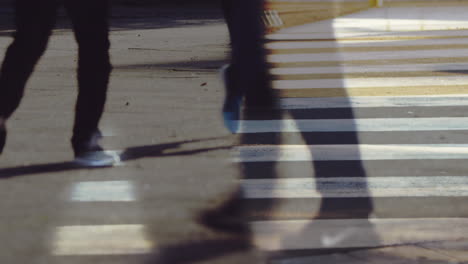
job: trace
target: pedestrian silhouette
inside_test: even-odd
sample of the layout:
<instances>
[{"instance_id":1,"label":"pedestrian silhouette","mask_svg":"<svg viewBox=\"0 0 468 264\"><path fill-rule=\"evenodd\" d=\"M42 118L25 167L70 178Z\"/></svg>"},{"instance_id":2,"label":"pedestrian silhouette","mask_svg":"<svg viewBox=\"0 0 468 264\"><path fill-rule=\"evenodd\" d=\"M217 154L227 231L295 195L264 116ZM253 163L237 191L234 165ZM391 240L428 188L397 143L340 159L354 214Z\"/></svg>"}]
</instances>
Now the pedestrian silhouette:
<instances>
[{"instance_id":1,"label":"pedestrian silhouette","mask_svg":"<svg viewBox=\"0 0 468 264\"><path fill-rule=\"evenodd\" d=\"M6 139L6 121L18 107L23 96L26 83L33 72L36 64L45 50L56 21L58 9L62 3L72 21L74 33L79 49L78 76L78 83L79 91L75 109L75 116L73 134L71 141L76 163L86 166L109 166L115 162L115 157L104 151L98 143L101 134L98 128L98 124L103 112L111 68L109 55L108 22L108 0L94 0L18 0L14 2L16 31L14 35L14 40L7 50L0 73L0 154L4 147Z\"/></svg>"}]
</instances>

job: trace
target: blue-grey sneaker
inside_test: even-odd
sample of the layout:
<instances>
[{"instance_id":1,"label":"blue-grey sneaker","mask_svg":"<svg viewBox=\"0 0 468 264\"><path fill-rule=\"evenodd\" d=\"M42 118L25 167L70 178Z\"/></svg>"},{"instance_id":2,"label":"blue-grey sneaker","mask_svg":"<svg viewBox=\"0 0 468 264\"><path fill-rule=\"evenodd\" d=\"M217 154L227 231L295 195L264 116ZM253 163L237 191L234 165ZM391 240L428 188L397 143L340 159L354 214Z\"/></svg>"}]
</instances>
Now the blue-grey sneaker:
<instances>
[{"instance_id":1,"label":"blue-grey sneaker","mask_svg":"<svg viewBox=\"0 0 468 264\"><path fill-rule=\"evenodd\" d=\"M237 133L239 129L239 122L241 110L242 102L243 99L241 93L234 88L229 78L230 65L225 65L220 69L220 73L221 77L225 90L225 97L222 112L225 127L232 133Z\"/></svg>"},{"instance_id":2,"label":"blue-grey sneaker","mask_svg":"<svg viewBox=\"0 0 468 264\"><path fill-rule=\"evenodd\" d=\"M115 152L111 151L106 151L99 145L99 141L102 137L101 133L98 131L88 140L86 142L79 144L79 146L75 148L75 158L74 163L80 166L91 167L108 167L113 166L119 163L120 159L119 155Z\"/></svg>"},{"instance_id":3,"label":"blue-grey sneaker","mask_svg":"<svg viewBox=\"0 0 468 264\"><path fill-rule=\"evenodd\" d=\"M119 163L120 161L119 155L114 152L110 151L105 151L101 150L103 151L88 151L80 153L76 156L74 162L78 165L88 167L110 167L115 165Z\"/></svg>"}]
</instances>

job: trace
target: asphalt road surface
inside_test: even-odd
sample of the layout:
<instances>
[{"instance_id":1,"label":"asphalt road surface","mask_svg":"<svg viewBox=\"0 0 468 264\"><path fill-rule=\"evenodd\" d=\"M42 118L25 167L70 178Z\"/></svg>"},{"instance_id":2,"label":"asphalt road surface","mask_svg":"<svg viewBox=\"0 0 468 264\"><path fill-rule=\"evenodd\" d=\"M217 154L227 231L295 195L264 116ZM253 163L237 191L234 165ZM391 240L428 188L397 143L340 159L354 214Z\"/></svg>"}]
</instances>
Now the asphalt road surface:
<instances>
[{"instance_id":1,"label":"asphalt road surface","mask_svg":"<svg viewBox=\"0 0 468 264\"><path fill-rule=\"evenodd\" d=\"M122 152L122 164L113 168L83 169L71 165L72 153L69 145L76 88L75 78L76 46L66 21L61 20L46 52L28 85L27 93L19 109L8 123L9 136L6 148L0 159L0 211L0 263L55 263L59 264L90 263L275 263L466 263L468 259L467 157L468 153L468 95L467 91L468 41L466 27L467 5L397 7L367 10L332 20L284 29L267 36L273 86L280 94L280 109L262 113L245 111L238 135L231 135L223 128L219 113L223 91L216 70L225 63L229 48L225 25L217 9L116 9L114 13L111 50L114 67L105 114L102 121L105 148ZM213 230L195 221L200 213L219 206L240 189L243 221L249 226L249 233L237 234ZM8 44L11 27L6 22L0 32L0 48L3 52Z\"/></svg>"}]
</instances>

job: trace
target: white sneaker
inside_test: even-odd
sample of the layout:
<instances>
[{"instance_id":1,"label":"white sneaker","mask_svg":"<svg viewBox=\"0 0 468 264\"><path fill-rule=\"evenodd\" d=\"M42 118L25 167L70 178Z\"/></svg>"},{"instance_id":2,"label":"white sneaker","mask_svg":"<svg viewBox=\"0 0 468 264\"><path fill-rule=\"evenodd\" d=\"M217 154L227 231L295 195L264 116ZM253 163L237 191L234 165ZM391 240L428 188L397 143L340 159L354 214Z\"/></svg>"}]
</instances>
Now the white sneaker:
<instances>
[{"instance_id":1,"label":"white sneaker","mask_svg":"<svg viewBox=\"0 0 468 264\"><path fill-rule=\"evenodd\" d=\"M115 165L120 163L120 159L119 155L115 152L111 151L88 151L80 154L75 158L74 163L75 163L81 166L90 167L110 167L115 166Z\"/></svg>"}]
</instances>

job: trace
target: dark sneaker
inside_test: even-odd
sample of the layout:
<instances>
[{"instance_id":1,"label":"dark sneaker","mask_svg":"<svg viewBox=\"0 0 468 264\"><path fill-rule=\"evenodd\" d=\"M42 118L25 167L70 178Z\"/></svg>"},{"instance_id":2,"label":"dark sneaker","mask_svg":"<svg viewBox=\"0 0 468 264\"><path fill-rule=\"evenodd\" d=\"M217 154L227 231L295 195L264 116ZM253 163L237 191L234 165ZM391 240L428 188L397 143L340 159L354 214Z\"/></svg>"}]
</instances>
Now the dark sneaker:
<instances>
[{"instance_id":1,"label":"dark sneaker","mask_svg":"<svg viewBox=\"0 0 468 264\"><path fill-rule=\"evenodd\" d=\"M232 133L237 133L239 129L239 123L242 101L242 96L239 91L236 91L232 85L229 78L229 73L230 65L225 65L220 69L220 73L223 84L225 88L225 98L222 113L225 127Z\"/></svg>"},{"instance_id":2,"label":"dark sneaker","mask_svg":"<svg viewBox=\"0 0 468 264\"><path fill-rule=\"evenodd\" d=\"M205 226L214 230L225 232L233 234L245 235L250 233L250 230L248 222L248 217L246 217L245 206L243 202L242 195L240 192L237 192L219 207L214 209L204 211L198 215L197 222Z\"/></svg>"},{"instance_id":3,"label":"dark sneaker","mask_svg":"<svg viewBox=\"0 0 468 264\"><path fill-rule=\"evenodd\" d=\"M119 156L114 152L108 151L88 151L80 153L76 156L74 162L79 165L81 166L92 167L108 167L113 166L120 162Z\"/></svg>"},{"instance_id":4,"label":"dark sneaker","mask_svg":"<svg viewBox=\"0 0 468 264\"><path fill-rule=\"evenodd\" d=\"M2 153L6 142L6 127L4 119L0 118L0 154Z\"/></svg>"},{"instance_id":5,"label":"dark sneaker","mask_svg":"<svg viewBox=\"0 0 468 264\"><path fill-rule=\"evenodd\" d=\"M220 210L213 210L209 211L205 211L199 215L197 221L201 224L211 229L222 232L241 235L245 235L250 233L250 229L247 221L242 217L229 213L224 212Z\"/></svg>"}]
</instances>

